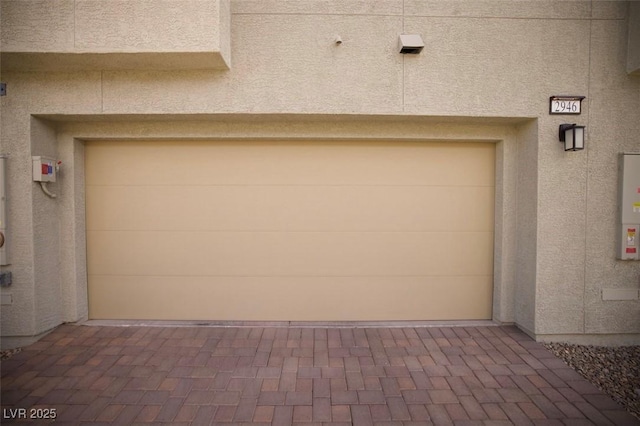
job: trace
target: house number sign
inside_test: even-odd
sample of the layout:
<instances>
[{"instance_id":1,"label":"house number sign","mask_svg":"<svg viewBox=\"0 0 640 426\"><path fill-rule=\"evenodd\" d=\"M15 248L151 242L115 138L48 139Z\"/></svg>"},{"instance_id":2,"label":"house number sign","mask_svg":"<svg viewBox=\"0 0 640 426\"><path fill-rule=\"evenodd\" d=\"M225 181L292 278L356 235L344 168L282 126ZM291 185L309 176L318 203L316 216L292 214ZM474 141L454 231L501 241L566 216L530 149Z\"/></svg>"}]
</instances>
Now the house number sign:
<instances>
[{"instance_id":1,"label":"house number sign","mask_svg":"<svg viewBox=\"0 0 640 426\"><path fill-rule=\"evenodd\" d=\"M549 114L581 114L581 103L585 96L550 96L550 105Z\"/></svg>"}]
</instances>

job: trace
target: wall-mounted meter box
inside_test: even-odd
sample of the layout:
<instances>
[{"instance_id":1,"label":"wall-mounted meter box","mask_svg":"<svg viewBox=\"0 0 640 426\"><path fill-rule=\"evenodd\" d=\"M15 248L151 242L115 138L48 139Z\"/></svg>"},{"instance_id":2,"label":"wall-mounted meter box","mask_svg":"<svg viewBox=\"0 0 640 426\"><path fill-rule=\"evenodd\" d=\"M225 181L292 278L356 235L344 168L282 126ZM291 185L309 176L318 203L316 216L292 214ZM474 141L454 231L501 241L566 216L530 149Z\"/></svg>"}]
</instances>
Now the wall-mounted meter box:
<instances>
[{"instance_id":1,"label":"wall-mounted meter box","mask_svg":"<svg viewBox=\"0 0 640 426\"><path fill-rule=\"evenodd\" d=\"M619 192L619 208L618 249L617 258L624 260L640 260L640 153L626 153L621 155L620 165Z\"/></svg>"},{"instance_id":2,"label":"wall-mounted meter box","mask_svg":"<svg viewBox=\"0 0 640 426\"><path fill-rule=\"evenodd\" d=\"M33 180L39 182L56 182L56 174L58 165L58 161L52 158L41 156L32 156L33 164Z\"/></svg>"}]
</instances>

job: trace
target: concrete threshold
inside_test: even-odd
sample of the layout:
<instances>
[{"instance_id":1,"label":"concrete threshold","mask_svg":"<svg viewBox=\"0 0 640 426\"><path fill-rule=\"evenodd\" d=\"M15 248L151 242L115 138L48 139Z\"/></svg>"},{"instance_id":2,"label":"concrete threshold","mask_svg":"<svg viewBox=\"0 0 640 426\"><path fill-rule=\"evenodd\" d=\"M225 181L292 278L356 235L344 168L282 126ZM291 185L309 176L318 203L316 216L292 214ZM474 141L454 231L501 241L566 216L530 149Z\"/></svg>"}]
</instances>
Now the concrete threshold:
<instances>
[{"instance_id":1,"label":"concrete threshold","mask_svg":"<svg viewBox=\"0 0 640 426\"><path fill-rule=\"evenodd\" d=\"M133 327L194 327L243 328L262 327L285 328L407 328L462 327L476 327L499 326L503 325L490 320L466 320L444 321L204 321L182 320L99 320L88 320L78 323L79 325L92 326Z\"/></svg>"}]
</instances>

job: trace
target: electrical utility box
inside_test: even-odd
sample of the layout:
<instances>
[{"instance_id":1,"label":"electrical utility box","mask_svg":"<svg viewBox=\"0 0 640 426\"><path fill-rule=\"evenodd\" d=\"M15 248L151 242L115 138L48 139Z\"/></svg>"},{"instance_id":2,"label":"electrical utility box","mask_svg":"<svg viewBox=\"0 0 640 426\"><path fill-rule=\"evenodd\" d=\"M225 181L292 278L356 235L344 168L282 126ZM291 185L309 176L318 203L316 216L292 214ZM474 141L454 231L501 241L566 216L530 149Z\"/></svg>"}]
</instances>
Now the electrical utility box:
<instances>
[{"instance_id":1,"label":"electrical utility box","mask_svg":"<svg viewBox=\"0 0 640 426\"><path fill-rule=\"evenodd\" d=\"M33 166L33 180L40 182L56 182L56 175L58 164L57 160L50 158L42 156L32 156Z\"/></svg>"},{"instance_id":2,"label":"electrical utility box","mask_svg":"<svg viewBox=\"0 0 640 426\"><path fill-rule=\"evenodd\" d=\"M619 233L617 258L623 260L640 260L640 153L626 153L621 155L620 167L619 190Z\"/></svg>"}]
</instances>

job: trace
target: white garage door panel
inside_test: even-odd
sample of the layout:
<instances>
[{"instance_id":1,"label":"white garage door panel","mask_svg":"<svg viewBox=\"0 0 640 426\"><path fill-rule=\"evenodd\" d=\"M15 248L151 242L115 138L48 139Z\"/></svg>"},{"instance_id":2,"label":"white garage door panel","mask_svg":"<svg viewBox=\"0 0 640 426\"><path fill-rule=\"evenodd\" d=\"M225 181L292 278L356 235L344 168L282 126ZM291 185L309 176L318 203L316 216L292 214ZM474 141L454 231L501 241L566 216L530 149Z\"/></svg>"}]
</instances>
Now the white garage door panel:
<instances>
[{"instance_id":1,"label":"white garage door panel","mask_svg":"<svg viewBox=\"0 0 640 426\"><path fill-rule=\"evenodd\" d=\"M93 254L88 262L91 273L98 275L110 274L143 276L150 273L154 275L260 276L330 276L423 275L427 276L450 275L492 275L492 251L493 235L489 233L423 233L295 232L291 233L269 232L104 232L90 231L88 239L88 249Z\"/></svg>"},{"instance_id":2,"label":"white garage door panel","mask_svg":"<svg viewBox=\"0 0 640 426\"><path fill-rule=\"evenodd\" d=\"M93 288L89 308L92 318L123 318L150 319L167 318L179 320L212 319L212 312L216 313L215 317L229 320L284 321L306 320L310 321L425 320L425 311L430 317L448 321L463 318L491 318L492 276L460 277L308 277L227 277L223 278L148 276L143 277L119 276L98 276L92 278ZM144 301L145 309L141 310L140 301Z\"/></svg>"},{"instance_id":3,"label":"white garage door panel","mask_svg":"<svg viewBox=\"0 0 640 426\"><path fill-rule=\"evenodd\" d=\"M494 169L486 165L494 163L494 144L470 143L430 143L427 150L424 143L354 142L332 142L328 143L304 142L279 143L275 142L219 142L214 144L194 141L174 142L90 142L91 158L101 159L86 167L86 179L94 185L254 185L342 185L346 184L399 185L466 186L494 186ZM120 173L113 173L116 165Z\"/></svg>"},{"instance_id":4,"label":"white garage door panel","mask_svg":"<svg viewBox=\"0 0 640 426\"><path fill-rule=\"evenodd\" d=\"M478 186L349 186L141 186L96 186L87 209L88 225L91 230L99 225L101 230L122 230L125 225L131 230L166 230L309 231L345 230L354 231L451 231L481 231L493 228L493 208L478 208L493 199L494 187ZM216 203L203 203L203 200L216 200Z\"/></svg>"},{"instance_id":5,"label":"white garage door panel","mask_svg":"<svg viewBox=\"0 0 640 426\"><path fill-rule=\"evenodd\" d=\"M85 147L89 317L107 319L279 320L419 320L491 318L493 267L494 179L495 146L486 143L299 142L88 142Z\"/></svg>"}]
</instances>

